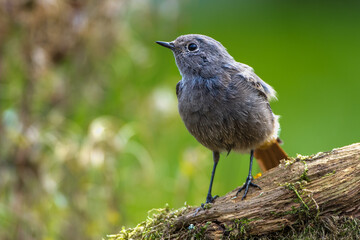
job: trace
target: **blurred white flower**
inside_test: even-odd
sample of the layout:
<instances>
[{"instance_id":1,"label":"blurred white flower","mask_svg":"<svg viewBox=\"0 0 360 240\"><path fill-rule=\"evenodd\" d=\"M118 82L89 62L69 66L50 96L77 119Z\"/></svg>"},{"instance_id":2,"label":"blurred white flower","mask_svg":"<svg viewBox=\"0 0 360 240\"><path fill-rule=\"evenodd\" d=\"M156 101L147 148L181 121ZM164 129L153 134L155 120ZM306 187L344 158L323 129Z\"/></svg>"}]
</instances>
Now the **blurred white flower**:
<instances>
[{"instance_id":1,"label":"blurred white flower","mask_svg":"<svg viewBox=\"0 0 360 240\"><path fill-rule=\"evenodd\" d=\"M175 94L175 90L163 87L161 87L155 89L152 94L152 99L153 105L157 111L167 116L171 116L172 115L177 114L177 102Z\"/></svg>"},{"instance_id":2,"label":"blurred white flower","mask_svg":"<svg viewBox=\"0 0 360 240\"><path fill-rule=\"evenodd\" d=\"M57 183L50 175L46 174L45 173L42 177L42 181L41 182L42 184L44 189L49 193L53 193L57 191L58 184Z\"/></svg>"},{"instance_id":3,"label":"blurred white flower","mask_svg":"<svg viewBox=\"0 0 360 240\"><path fill-rule=\"evenodd\" d=\"M98 148L95 148L90 151L90 164L94 167L101 167L103 164L105 159L105 155L103 150Z\"/></svg>"},{"instance_id":4,"label":"blurred white flower","mask_svg":"<svg viewBox=\"0 0 360 240\"><path fill-rule=\"evenodd\" d=\"M90 140L95 142L106 141L112 139L115 135L115 126L116 124L114 120L110 117L103 116L98 118L97 118L92 121L89 128L89 134Z\"/></svg>"}]
</instances>

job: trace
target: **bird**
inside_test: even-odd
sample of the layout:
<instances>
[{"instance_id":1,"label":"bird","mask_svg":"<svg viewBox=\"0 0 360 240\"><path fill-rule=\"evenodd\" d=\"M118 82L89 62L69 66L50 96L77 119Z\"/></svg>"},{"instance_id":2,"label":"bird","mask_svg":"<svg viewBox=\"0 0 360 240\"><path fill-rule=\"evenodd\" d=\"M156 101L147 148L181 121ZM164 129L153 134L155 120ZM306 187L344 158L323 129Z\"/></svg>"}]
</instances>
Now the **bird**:
<instances>
[{"instance_id":1,"label":"bird","mask_svg":"<svg viewBox=\"0 0 360 240\"><path fill-rule=\"evenodd\" d=\"M173 54L182 79L176 84L176 93L178 101L178 111L187 129L196 139L200 143L213 152L213 165L209 187L205 203L212 203L218 196L212 196L212 187L216 170L220 157L220 153L233 151L241 153L250 153L249 172L244 184L236 193L236 197L244 189L242 200L246 198L249 187L262 188L253 182L252 169L254 155L257 160L262 171L276 167L282 159L288 158L287 154L280 146L281 141L278 135L280 130L279 117L273 113L269 101L277 99L275 90L254 73L254 69L245 64L238 62L230 55L222 44L209 36L198 34L186 34L178 37L172 42L156 41L156 43L171 50Z\"/></svg>"}]
</instances>

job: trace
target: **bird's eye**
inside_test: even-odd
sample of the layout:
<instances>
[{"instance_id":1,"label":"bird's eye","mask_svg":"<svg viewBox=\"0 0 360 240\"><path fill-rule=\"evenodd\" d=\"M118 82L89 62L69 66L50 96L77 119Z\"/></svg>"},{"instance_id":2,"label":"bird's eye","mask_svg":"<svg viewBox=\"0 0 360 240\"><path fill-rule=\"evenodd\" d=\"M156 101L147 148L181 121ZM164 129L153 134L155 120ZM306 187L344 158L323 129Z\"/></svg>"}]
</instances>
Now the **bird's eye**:
<instances>
[{"instance_id":1,"label":"bird's eye","mask_svg":"<svg viewBox=\"0 0 360 240\"><path fill-rule=\"evenodd\" d=\"M198 47L195 43L190 43L188 46L188 50L191 51L195 51Z\"/></svg>"}]
</instances>

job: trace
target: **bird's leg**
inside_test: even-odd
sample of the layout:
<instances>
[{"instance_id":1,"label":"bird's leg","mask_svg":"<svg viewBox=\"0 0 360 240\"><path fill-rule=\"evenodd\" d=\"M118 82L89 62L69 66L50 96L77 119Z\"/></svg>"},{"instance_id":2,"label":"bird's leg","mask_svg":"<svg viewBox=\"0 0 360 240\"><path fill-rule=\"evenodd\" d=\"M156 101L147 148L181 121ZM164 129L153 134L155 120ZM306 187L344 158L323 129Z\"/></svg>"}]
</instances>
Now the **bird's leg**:
<instances>
[{"instance_id":1,"label":"bird's leg","mask_svg":"<svg viewBox=\"0 0 360 240\"><path fill-rule=\"evenodd\" d=\"M212 192L212 187L215 173L218 162L220 157L219 152L214 151L213 154L213 159L214 163L211 178L209 188L206 200L206 205L207 203L211 203L218 197L217 195L213 197L212 198L211 190Z\"/></svg>"},{"instance_id":2,"label":"bird's leg","mask_svg":"<svg viewBox=\"0 0 360 240\"><path fill-rule=\"evenodd\" d=\"M201 205L201 207L197 208L194 214L195 217L201 209L205 209L205 205L205 204L206 204L211 203L219 196L217 195L216 195L213 197L211 193L212 189L213 182L216 169L216 167L218 163L220 157L219 152L213 151L213 159L214 163L211 178L209 188L206 200L206 203L204 204L203 202Z\"/></svg>"},{"instance_id":3,"label":"bird's leg","mask_svg":"<svg viewBox=\"0 0 360 240\"><path fill-rule=\"evenodd\" d=\"M258 187L256 188L262 189L259 186L253 183L252 182L253 179L252 174L252 166L253 160L254 150L251 150L250 155L250 162L249 173L246 180L245 184L237 191L236 196L244 189L245 189L244 194L242 198L242 200L246 197L248 190L249 186Z\"/></svg>"}]
</instances>

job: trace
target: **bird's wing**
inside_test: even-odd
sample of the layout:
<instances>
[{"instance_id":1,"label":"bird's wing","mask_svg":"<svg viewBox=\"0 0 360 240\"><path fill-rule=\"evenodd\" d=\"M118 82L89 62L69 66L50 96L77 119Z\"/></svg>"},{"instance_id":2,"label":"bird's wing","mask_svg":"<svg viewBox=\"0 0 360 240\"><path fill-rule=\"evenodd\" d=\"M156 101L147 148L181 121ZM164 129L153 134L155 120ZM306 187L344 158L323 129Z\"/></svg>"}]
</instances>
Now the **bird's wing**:
<instances>
[{"instance_id":1,"label":"bird's wing","mask_svg":"<svg viewBox=\"0 0 360 240\"><path fill-rule=\"evenodd\" d=\"M176 86L176 94L179 99L179 97L181 93L181 89L182 91L181 86L181 81L179 81Z\"/></svg>"},{"instance_id":2,"label":"bird's wing","mask_svg":"<svg viewBox=\"0 0 360 240\"><path fill-rule=\"evenodd\" d=\"M256 75L253 69L249 66L248 65L236 62L235 64L227 64L223 65L223 67L226 71L230 73L230 77L232 81L242 81L258 91L259 91L259 93L265 96L269 100L273 99L277 99L276 96L276 91L268 84L264 82L261 78Z\"/></svg>"}]
</instances>

